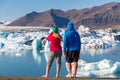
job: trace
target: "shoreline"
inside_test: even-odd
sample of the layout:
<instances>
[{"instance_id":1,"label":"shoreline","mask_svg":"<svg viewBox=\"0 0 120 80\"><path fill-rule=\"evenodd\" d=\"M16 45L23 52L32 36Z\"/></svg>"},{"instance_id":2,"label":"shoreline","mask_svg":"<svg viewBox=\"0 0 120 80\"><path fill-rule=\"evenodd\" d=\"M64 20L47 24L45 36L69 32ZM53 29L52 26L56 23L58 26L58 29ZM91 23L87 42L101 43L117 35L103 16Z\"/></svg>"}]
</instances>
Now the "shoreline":
<instances>
[{"instance_id":1,"label":"shoreline","mask_svg":"<svg viewBox=\"0 0 120 80\"><path fill-rule=\"evenodd\" d=\"M33 76L2 76L1 74L0 79L1 80L120 80L120 78L92 78L78 77L74 79L74 78L59 77L60 78L51 77L45 78Z\"/></svg>"},{"instance_id":2,"label":"shoreline","mask_svg":"<svg viewBox=\"0 0 120 80\"><path fill-rule=\"evenodd\" d=\"M17 27L19 26L0 26L0 31L3 32L32 32L36 31L34 32L43 31L49 31L50 29L50 27L42 27L28 26L27 27L21 26Z\"/></svg>"}]
</instances>

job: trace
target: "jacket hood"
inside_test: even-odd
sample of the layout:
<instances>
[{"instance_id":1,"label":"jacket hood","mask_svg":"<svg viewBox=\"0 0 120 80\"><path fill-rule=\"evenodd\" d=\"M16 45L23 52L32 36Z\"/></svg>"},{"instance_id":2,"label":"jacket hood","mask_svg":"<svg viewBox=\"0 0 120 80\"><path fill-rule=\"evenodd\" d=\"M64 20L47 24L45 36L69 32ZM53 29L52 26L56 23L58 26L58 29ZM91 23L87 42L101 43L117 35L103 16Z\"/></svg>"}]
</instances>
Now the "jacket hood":
<instances>
[{"instance_id":1,"label":"jacket hood","mask_svg":"<svg viewBox=\"0 0 120 80\"><path fill-rule=\"evenodd\" d=\"M54 26L52 29L53 34L54 33L58 33L58 28Z\"/></svg>"},{"instance_id":2,"label":"jacket hood","mask_svg":"<svg viewBox=\"0 0 120 80\"><path fill-rule=\"evenodd\" d=\"M67 25L68 29L71 29L69 30L74 29L74 24L71 22L70 21Z\"/></svg>"}]
</instances>

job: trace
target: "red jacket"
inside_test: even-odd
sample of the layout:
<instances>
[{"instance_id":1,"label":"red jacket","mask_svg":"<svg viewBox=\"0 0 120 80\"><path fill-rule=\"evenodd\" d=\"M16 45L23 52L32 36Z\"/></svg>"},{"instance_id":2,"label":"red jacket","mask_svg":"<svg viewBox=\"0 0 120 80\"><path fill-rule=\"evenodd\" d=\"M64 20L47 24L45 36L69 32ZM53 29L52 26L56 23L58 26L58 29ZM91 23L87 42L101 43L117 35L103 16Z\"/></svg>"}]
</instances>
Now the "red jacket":
<instances>
[{"instance_id":1,"label":"red jacket","mask_svg":"<svg viewBox=\"0 0 120 80\"><path fill-rule=\"evenodd\" d=\"M61 41L58 37L54 37L53 34L53 32L51 32L46 39L49 41L50 41L50 51L58 51L62 50L61 45Z\"/></svg>"}]
</instances>

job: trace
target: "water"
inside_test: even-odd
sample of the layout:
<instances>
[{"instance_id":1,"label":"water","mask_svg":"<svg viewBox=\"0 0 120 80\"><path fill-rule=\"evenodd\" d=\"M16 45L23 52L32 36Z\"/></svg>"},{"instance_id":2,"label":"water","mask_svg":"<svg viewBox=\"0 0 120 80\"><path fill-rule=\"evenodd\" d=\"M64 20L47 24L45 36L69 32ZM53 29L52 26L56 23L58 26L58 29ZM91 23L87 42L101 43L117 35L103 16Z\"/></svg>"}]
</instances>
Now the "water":
<instances>
[{"instance_id":1,"label":"water","mask_svg":"<svg viewBox=\"0 0 120 80\"><path fill-rule=\"evenodd\" d=\"M83 50L82 49L80 58L83 60L84 60L89 63L92 62L97 62L102 60L105 59L112 60L110 61L116 62L116 61L120 62L120 47L118 47L114 48L102 49L96 49L98 50L92 49Z\"/></svg>"},{"instance_id":2,"label":"water","mask_svg":"<svg viewBox=\"0 0 120 80\"><path fill-rule=\"evenodd\" d=\"M31 51L33 50L22 50L21 53L23 55L19 56L16 56L14 51L12 52L7 51L3 52L0 52L0 75L19 76L41 76L45 74L46 62L44 55L44 52L41 52L41 54L35 54ZM96 62L100 61L104 59L112 60L114 62L118 62L116 61L120 62L120 52L119 48L111 48L109 49L105 49L97 50L91 49L93 50L82 50L80 54L80 59L81 59L87 62L88 63ZM62 59L62 65L60 73L60 76L66 76L67 74L66 66L65 61L63 56ZM51 68L50 72L50 76L55 76L56 71L56 67L55 60ZM119 74L115 74L118 76L116 77L120 77L120 75Z\"/></svg>"},{"instance_id":3,"label":"water","mask_svg":"<svg viewBox=\"0 0 120 80\"><path fill-rule=\"evenodd\" d=\"M41 55L34 55L32 52L32 50L23 50L22 56L17 56L13 55L16 53L10 53L8 54L4 53L0 53L1 54L0 57L0 75L10 75L25 76L41 76L45 74L46 62L45 58L44 57L44 53L41 53ZM65 67L65 62L63 58L62 61L62 66L60 74L61 76L65 76L67 73ZM51 68L50 72L50 76L55 76L55 70L56 72L55 65L55 60ZM37 56L36 58L34 57Z\"/></svg>"}]
</instances>

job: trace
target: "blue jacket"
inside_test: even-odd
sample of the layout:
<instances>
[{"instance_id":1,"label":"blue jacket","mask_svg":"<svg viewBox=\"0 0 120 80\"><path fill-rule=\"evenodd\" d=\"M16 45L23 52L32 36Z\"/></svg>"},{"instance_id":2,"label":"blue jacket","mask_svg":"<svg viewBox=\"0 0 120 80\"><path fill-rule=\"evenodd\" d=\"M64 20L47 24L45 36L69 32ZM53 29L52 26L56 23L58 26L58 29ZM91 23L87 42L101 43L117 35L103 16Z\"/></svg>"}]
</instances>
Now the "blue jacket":
<instances>
[{"instance_id":1,"label":"blue jacket","mask_svg":"<svg viewBox=\"0 0 120 80\"><path fill-rule=\"evenodd\" d=\"M79 50L81 49L81 42L79 33L77 31L76 32L72 23L68 23L67 27L68 25L68 29L69 30L65 31L64 36L63 40L64 38L63 43L63 50L65 54L67 51L68 49L68 51Z\"/></svg>"}]
</instances>

